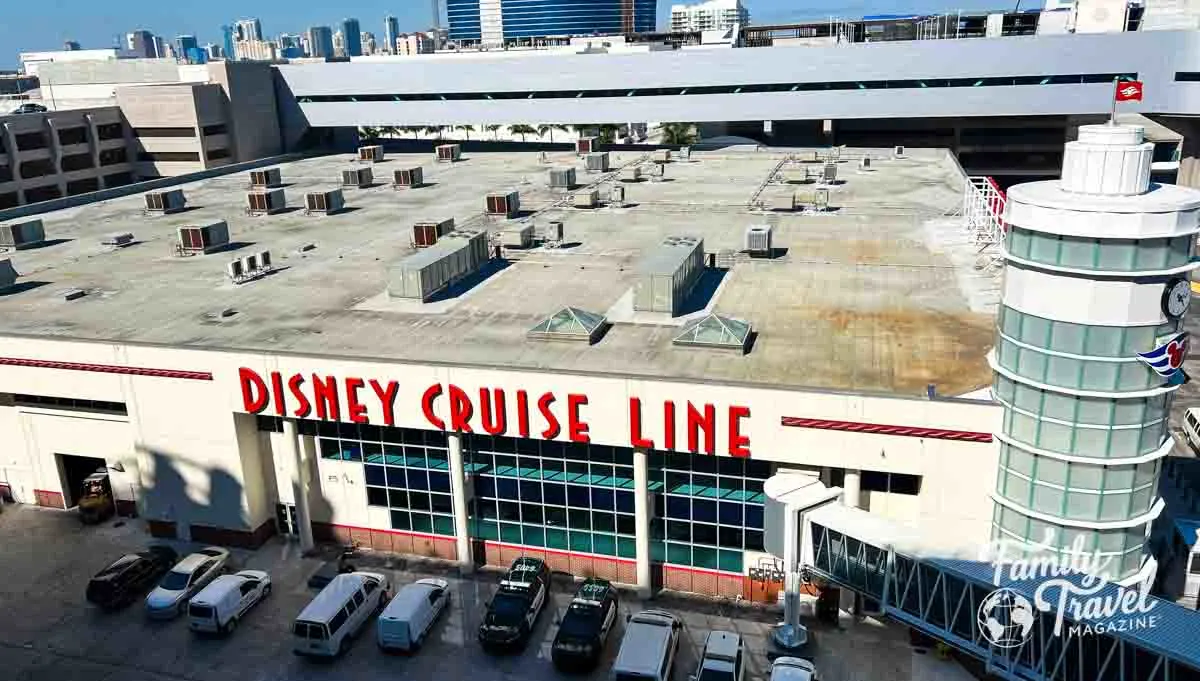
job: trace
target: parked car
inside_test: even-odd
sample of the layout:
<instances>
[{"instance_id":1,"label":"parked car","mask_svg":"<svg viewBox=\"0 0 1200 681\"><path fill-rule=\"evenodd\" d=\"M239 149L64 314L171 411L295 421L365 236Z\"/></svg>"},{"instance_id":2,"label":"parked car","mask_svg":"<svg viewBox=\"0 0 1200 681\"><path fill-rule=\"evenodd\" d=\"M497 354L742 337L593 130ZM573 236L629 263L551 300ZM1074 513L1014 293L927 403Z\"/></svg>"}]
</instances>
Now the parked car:
<instances>
[{"instance_id":1,"label":"parked car","mask_svg":"<svg viewBox=\"0 0 1200 681\"><path fill-rule=\"evenodd\" d=\"M229 558L229 551L219 547L208 547L189 555L179 562L164 576L159 584L146 598L146 612L150 617L158 619L170 619L177 616L186 609L186 605L190 598L197 593L222 572Z\"/></svg>"},{"instance_id":2,"label":"parked car","mask_svg":"<svg viewBox=\"0 0 1200 681\"><path fill-rule=\"evenodd\" d=\"M614 681L667 681L671 679L674 662L677 655L682 625L681 621L671 613L660 610L645 610L628 618L620 649L613 665Z\"/></svg>"},{"instance_id":3,"label":"parked car","mask_svg":"<svg viewBox=\"0 0 1200 681\"><path fill-rule=\"evenodd\" d=\"M377 644L383 650L412 651L419 648L438 617L446 608L450 600L449 583L444 579L421 579L400 589L384 609L377 621Z\"/></svg>"},{"instance_id":4,"label":"parked car","mask_svg":"<svg viewBox=\"0 0 1200 681\"><path fill-rule=\"evenodd\" d=\"M486 650L523 644L529 637L536 621L547 601L549 584L549 570L542 560L524 556L514 561L489 604L477 637Z\"/></svg>"},{"instance_id":5,"label":"parked car","mask_svg":"<svg viewBox=\"0 0 1200 681\"><path fill-rule=\"evenodd\" d=\"M12 112L15 114L23 114L48 112L48 108L43 105L32 103L23 103Z\"/></svg>"},{"instance_id":6,"label":"parked car","mask_svg":"<svg viewBox=\"0 0 1200 681\"><path fill-rule=\"evenodd\" d=\"M88 601L106 610L111 610L126 606L141 597L167 573L178 559L174 550L166 546L151 546L147 550L122 556L95 575L88 583L86 597Z\"/></svg>"},{"instance_id":7,"label":"parked car","mask_svg":"<svg viewBox=\"0 0 1200 681\"><path fill-rule=\"evenodd\" d=\"M194 632L217 633L227 634L232 632L247 611L271 593L271 580L268 573L255 570L246 570L230 575L220 575L188 601L188 626Z\"/></svg>"},{"instance_id":8,"label":"parked car","mask_svg":"<svg viewBox=\"0 0 1200 681\"><path fill-rule=\"evenodd\" d=\"M302 611L294 622L292 629L294 638L293 652L299 655L330 657L341 655L348 649L352 638L358 634L369 617L380 610L387 599L388 582L386 577L380 574L367 572L354 572L336 576Z\"/></svg>"},{"instance_id":9,"label":"parked car","mask_svg":"<svg viewBox=\"0 0 1200 681\"><path fill-rule=\"evenodd\" d=\"M745 674L745 647L742 638L736 633L724 631L711 631L706 640L702 656L697 666L696 672L690 677L690 681L743 681Z\"/></svg>"},{"instance_id":10,"label":"parked car","mask_svg":"<svg viewBox=\"0 0 1200 681\"><path fill-rule=\"evenodd\" d=\"M791 657L779 657L774 662L771 670L770 681L818 681L815 665L810 661L801 658Z\"/></svg>"},{"instance_id":11,"label":"parked car","mask_svg":"<svg viewBox=\"0 0 1200 681\"><path fill-rule=\"evenodd\" d=\"M617 598L615 590L608 581L597 579L589 579L584 582L569 605L561 621L551 649L552 659L556 667L562 668L591 667L595 665L605 646L616 619L617 607Z\"/></svg>"}]
</instances>

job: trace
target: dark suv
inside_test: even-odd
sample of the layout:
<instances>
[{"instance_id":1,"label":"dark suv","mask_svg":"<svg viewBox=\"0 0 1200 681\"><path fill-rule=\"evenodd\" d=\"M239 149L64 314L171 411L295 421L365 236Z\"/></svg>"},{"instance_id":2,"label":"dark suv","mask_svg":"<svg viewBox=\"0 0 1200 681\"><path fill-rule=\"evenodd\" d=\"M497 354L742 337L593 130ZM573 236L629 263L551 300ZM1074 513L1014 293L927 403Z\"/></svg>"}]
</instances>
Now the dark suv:
<instances>
[{"instance_id":1,"label":"dark suv","mask_svg":"<svg viewBox=\"0 0 1200 681\"><path fill-rule=\"evenodd\" d=\"M515 561L501 582L500 587L489 604L478 634L481 644L488 649L492 649L520 645L527 641L537 620L547 601L550 578L549 570L542 560L523 556Z\"/></svg>"},{"instance_id":2,"label":"dark suv","mask_svg":"<svg viewBox=\"0 0 1200 681\"><path fill-rule=\"evenodd\" d=\"M608 581L597 579L588 579L583 583L569 606L560 624L552 646L552 658L555 666L565 670L572 668L589 668L595 665L605 646L616 619L617 605L616 592Z\"/></svg>"},{"instance_id":3,"label":"dark suv","mask_svg":"<svg viewBox=\"0 0 1200 681\"><path fill-rule=\"evenodd\" d=\"M94 576L88 583L86 597L88 601L106 610L114 610L125 606L145 595L176 562L177 554L171 548L164 546L152 546L145 551L125 555L115 561Z\"/></svg>"}]
</instances>

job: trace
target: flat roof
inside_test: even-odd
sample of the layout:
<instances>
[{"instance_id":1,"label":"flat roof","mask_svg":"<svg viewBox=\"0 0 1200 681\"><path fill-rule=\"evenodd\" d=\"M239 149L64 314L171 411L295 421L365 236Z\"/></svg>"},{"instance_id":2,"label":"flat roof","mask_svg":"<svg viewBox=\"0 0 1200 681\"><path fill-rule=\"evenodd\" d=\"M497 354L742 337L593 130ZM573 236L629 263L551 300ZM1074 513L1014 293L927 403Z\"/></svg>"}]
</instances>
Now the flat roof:
<instances>
[{"instance_id":1,"label":"flat roof","mask_svg":"<svg viewBox=\"0 0 1200 681\"><path fill-rule=\"evenodd\" d=\"M344 190L348 212L330 216L305 216L302 193L336 187L351 155L310 158L280 165L290 208L286 213L251 218L244 213L247 171L182 185L190 208L179 214L145 217L141 194L41 214L49 245L8 254L21 276L14 291L0 296L0 333L191 347L597 373L919 395L932 382L944 396L965 393L991 383L985 353L992 344L996 276L976 267L978 255L951 216L961 203L961 171L945 150L908 150L904 159L892 159L889 150L844 150L827 214L773 213L747 207L753 196L767 203L792 191L811 192L813 185L764 184L797 149L693 151L692 161L667 164L665 179L625 184L627 206L575 210L567 193L547 188L548 169L571 164L583 185L597 181L572 152L550 152L544 165L536 152L471 152L455 165L434 163L433 154L392 154L374 168L376 187ZM539 235L548 233L551 219L565 222L564 247L511 250L474 286L461 286L427 303L387 298L388 266L412 251L412 225L431 218L454 217L457 227L499 231L519 220L533 222ZM631 309L638 262L667 236L699 236L710 254L729 250L732 268L706 272L683 316L669 319ZM686 322L712 312L752 323L755 334L747 354L671 344ZM567 305L606 316L613 326L595 345L530 340L526 331ZM235 250L182 258L172 254L179 226L227 220ZM237 286L225 275L228 261L268 248L278 272ZM779 256L768 261L739 254L747 226L771 223ZM519 189L523 214L517 221L483 216L486 193ZM394 190L389 185L393 170L422 165L428 187ZM119 250L100 245L103 235L132 231L137 244ZM640 152L614 151L612 168L650 159ZM69 289L87 289L87 296L66 302L62 294ZM872 155L872 170L859 173L857 158ZM613 177L599 185L603 203Z\"/></svg>"}]
</instances>

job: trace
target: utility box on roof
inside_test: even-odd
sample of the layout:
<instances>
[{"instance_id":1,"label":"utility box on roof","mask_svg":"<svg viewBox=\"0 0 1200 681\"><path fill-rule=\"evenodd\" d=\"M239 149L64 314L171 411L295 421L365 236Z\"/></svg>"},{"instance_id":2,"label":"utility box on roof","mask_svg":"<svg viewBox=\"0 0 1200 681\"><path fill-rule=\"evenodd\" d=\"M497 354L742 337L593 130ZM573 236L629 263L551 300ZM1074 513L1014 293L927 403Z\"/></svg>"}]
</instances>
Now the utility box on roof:
<instances>
[{"instance_id":1,"label":"utility box on roof","mask_svg":"<svg viewBox=\"0 0 1200 681\"><path fill-rule=\"evenodd\" d=\"M600 149L600 141L598 137L582 137L576 140L576 154L587 154L601 150Z\"/></svg>"},{"instance_id":2,"label":"utility box on roof","mask_svg":"<svg viewBox=\"0 0 1200 681\"><path fill-rule=\"evenodd\" d=\"M189 254L202 253L206 254L226 247L229 243L229 231L226 221L218 221L203 225L178 227L178 248L180 252Z\"/></svg>"},{"instance_id":3,"label":"utility box on roof","mask_svg":"<svg viewBox=\"0 0 1200 681\"><path fill-rule=\"evenodd\" d=\"M0 291L4 290L13 286L19 276L13 267L10 258L0 259Z\"/></svg>"},{"instance_id":4,"label":"utility box on roof","mask_svg":"<svg viewBox=\"0 0 1200 681\"><path fill-rule=\"evenodd\" d=\"M670 162L671 158L671 151L668 149L661 149L653 151L652 155L652 161L662 164Z\"/></svg>"},{"instance_id":5,"label":"utility box on roof","mask_svg":"<svg viewBox=\"0 0 1200 681\"><path fill-rule=\"evenodd\" d=\"M286 196L283 189L274 189L270 190L256 190L247 193L247 213L252 215L271 214L284 210L286 206Z\"/></svg>"},{"instance_id":6,"label":"utility box on roof","mask_svg":"<svg viewBox=\"0 0 1200 681\"><path fill-rule=\"evenodd\" d=\"M451 231L432 246L407 256L391 266L388 275L388 293L390 297L412 299L425 301L455 282L476 273L488 261L488 241L486 231Z\"/></svg>"},{"instance_id":7,"label":"utility box on roof","mask_svg":"<svg viewBox=\"0 0 1200 681\"><path fill-rule=\"evenodd\" d=\"M321 192L310 192L305 195L305 211L310 214L314 213L333 214L341 211L344 207L344 196L341 189L332 189Z\"/></svg>"},{"instance_id":8,"label":"utility box on roof","mask_svg":"<svg viewBox=\"0 0 1200 681\"><path fill-rule=\"evenodd\" d=\"M774 211L796 211L796 196L795 192L789 192L783 195L773 197L770 204L770 209Z\"/></svg>"},{"instance_id":9,"label":"utility box on roof","mask_svg":"<svg viewBox=\"0 0 1200 681\"><path fill-rule=\"evenodd\" d=\"M370 167L359 167L346 169L342 171L342 186L346 187L365 188L371 185L373 181L373 173Z\"/></svg>"},{"instance_id":10,"label":"utility box on roof","mask_svg":"<svg viewBox=\"0 0 1200 681\"><path fill-rule=\"evenodd\" d=\"M369 145L358 148L358 157L360 161L375 163L383 161L385 156L383 145Z\"/></svg>"},{"instance_id":11,"label":"utility box on roof","mask_svg":"<svg viewBox=\"0 0 1200 681\"><path fill-rule=\"evenodd\" d=\"M151 191L144 194L145 208L147 212L168 214L183 210L187 202L182 189L172 189L161 191Z\"/></svg>"},{"instance_id":12,"label":"utility box on roof","mask_svg":"<svg viewBox=\"0 0 1200 681\"><path fill-rule=\"evenodd\" d=\"M838 167L836 163L826 163L824 167L822 179L824 183L834 183L837 178L837 169Z\"/></svg>"},{"instance_id":13,"label":"utility box on roof","mask_svg":"<svg viewBox=\"0 0 1200 681\"><path fill-rule=\"evenodd\" d=\"M641 179L641 171L639 166L628 166L621 169L620 174L620 180L624 182L639 182Z\"/></svg>"},{"instance_id":14,"label":"utility box on roof","mask_svg":"<svg viewBox=\"0 0 1200 681\"><path fill-rule=\"evenodd\" d=\"M415 247L422 248L432 246L444 235L454 231L455 222L454 218L450 218L438 221L427 220L415 223L413 229L413 241Z\"/></svg>"},{"instance_id":15,"label":"utility box on roof","mask_svg":"<svg viewBox=\"0 0 1200 681\"><path fill-rule=\"evenodd\" d=\"M772 252L772 229L770 225L752 225L747 228L744 237L744 250L752 255L761 256L765 255L769 256Z\"/></svg>"},{"instance_id":16,"label":"utility box on roof","mask_svg":"<svg viewBox=\"0 0 1200 681\"><path fill-rule=\"evenodd\" d=\"M641 311L667 313L674 317L680 312L683 303L704 271L704 255L703 240L696 236L667 237L659 247L647 254L639 264L637 278L634 289L634 310Z\"/></svg>"},{"instance_id":17,"label":"utility box on roof","mask_svg":"<svg viewBox=\"0 0 1200 681\"><path fill-rule=\"evenodd\" d=\"M599 203L599 191L594 188L576 192L573 196L573 204L575 208L595 208Z\"/></svg>"},{"instance_id":18,"label":"utility box on roof","mask_svg":"<svg viewBox=\"0 0 1200 681\"><path fill-rule=\"evenodd\" d=\"M531 246L533 242L534 232L534 226L531 224L519 224L505 229L500 232L500 241L501 245L507 248L527 248Z\"/></svg>"},{"instance_id":19,"label":"utility box on roof","mask_svg":"<svg viewBox=\"0 0 1200 681\"><path fill-rule=\"evenodd\" d=\"M45 239L45 234L43 224L39 218L15 223L0 224L0 249L19 250L40 245Z\"/></svg>"},{"instance_id":20,"label":"utility box on roof","mask_svg":"<svg viewBox=\"0 0 1200 681\"><path fill-rule=\"evenodd\" d=\"M488 194L485 199L485 211L488 215L497 216L504 216L510 218L517 216L520 210L519 192L514 191L493 193Z\"/></svg>"},{"instance_id":21,"label":"utility box on roof","mask_svg":"<svg viewBox=\"0 0 1200 681\"><path fill-rule=\"evenodd\" d=\"M594 152L586 155L586 167L589 172L608 172L610 167L610 157L608 152Z\"/></svg>"},{"instance_id":22,"label":"utility box on roof","mask_svg":"<svg viewBox=\"0 0 1200 681\"><path fill-rule=\"evenodd\" d=\"M393 187L402 187L415 188L423 186L423 169L419 166L395 170L393 175L394 177Z\"/></svg>"},{"instance_id":23,"label":"utility box on roof","mask_svg":"<svg viewBox=\"0 0 1200 681\"><path fill-rule=\"evenodd\" d=\"M461 156L461 147L457 144L445 144L436 146L436 158L438 162L455 162L460 160Z\"/></svg>"},{"instance_id":24,"label":"utility box on roof","mask_svg":"<svg viewBox=\"0 0 1200 681\"><path fill-rule=\"evenodd\" d=\"M254 170L250 170L250 186L253 188L275 188L281 186L282 182L281 175L281 170L278 168L266 168L268 169Z\"/></svg>"},{"instance_id":25,"label":"utility box on roof","mask_svg":"<svg viewBox=\"0 0 1200 681\"><path fill-rule=\"evenodd\" d=\"M572 167L562 167L558 168L554 168L549 171L549 186L552 188L565 189L572 189L576 184L576 170Z\"/></svg>"}]
</instances>

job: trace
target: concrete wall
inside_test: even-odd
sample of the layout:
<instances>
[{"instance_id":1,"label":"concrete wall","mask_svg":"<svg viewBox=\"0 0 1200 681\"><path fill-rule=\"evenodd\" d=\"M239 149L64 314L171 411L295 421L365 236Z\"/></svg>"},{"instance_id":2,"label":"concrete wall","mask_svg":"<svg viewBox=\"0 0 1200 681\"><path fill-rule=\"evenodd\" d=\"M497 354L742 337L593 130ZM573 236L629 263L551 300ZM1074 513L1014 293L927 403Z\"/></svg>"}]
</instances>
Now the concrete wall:
<instances>
[{"instance_id":1,"label":"concrete wall","mask_svg":"<svg viewBox=\"0 0 1200 681\"><path fill-rule=\"evenodd\" d=\"M278 110L276 104L273 69L266 63L223 61L209 64L210 81L220 86L225 96L225 113L233 143L233 158L238 161L245 161L281 153L282 145Z\"/></svg>"}]
</instances>

